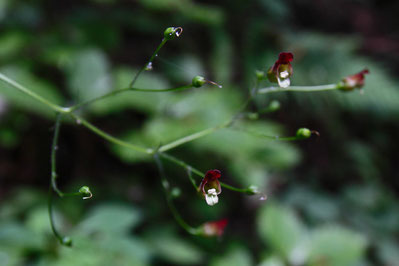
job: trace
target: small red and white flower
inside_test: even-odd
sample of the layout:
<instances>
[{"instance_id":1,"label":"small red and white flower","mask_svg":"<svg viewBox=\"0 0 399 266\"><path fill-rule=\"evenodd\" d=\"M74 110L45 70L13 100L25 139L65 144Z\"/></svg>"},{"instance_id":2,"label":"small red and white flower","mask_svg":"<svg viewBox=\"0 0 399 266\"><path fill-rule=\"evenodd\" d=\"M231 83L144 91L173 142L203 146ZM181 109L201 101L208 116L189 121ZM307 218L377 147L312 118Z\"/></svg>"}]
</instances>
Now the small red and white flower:
<instances>
[{"instance_id":1,"label":"small red and white flower","mask_svg":"<svg viewBox=\"0 0 399 266\"><path fill-rule=\"evenodd\" d=\"M219 170L215 169L207 171L198 189L199 191L204 197L208 205L212 206L218 203L218 196L221 192L221 186L218 179L221 177L221 173Z\"/></svg>"},{"instance_id":2,"label":"small red and white flower","mask_svg":"<svg viewBox=\"0 0 399 266\"><path fill-rule=\"evenodd\" d=\"M360 72L356 74L345 77L339 85L339 89L346 91L351 91L355 89L355 88L359 88L359 89L363 87L365 82L365 74L369 74L369 70L367 69L365 69Z\"/></svg>"},{"instance_id":3,"label":"small red and white flower","mask_svg":"<svg viewBox=\"0 0 399 266\"><path fill-rule=\"evenodd\" d=\"M290 77L291 77L293 73L293 69L291 65L291 63L293 60L293 54L290 52L283 52L279 54L279 57L272 67L270 67L267 73L267 76L270 82L277 83L280 87L285 88L290 86Z\"/></svg>"}]
</instances>

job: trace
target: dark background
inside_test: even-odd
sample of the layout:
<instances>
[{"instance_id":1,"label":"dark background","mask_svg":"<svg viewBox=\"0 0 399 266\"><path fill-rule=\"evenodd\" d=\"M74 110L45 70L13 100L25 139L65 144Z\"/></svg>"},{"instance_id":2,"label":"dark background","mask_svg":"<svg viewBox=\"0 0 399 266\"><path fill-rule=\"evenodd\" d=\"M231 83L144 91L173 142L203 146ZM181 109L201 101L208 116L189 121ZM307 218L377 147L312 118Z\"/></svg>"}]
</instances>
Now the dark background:
<instances>
[{"instance_id":1,"label":"dark background","mask_svg":"<svg viewBox=\"0 0 399 266\"><path fill-rule=\"evenodd\" d=\"M399 93L397 75L399 68L399 3L395 1L324 1L310 0L274 1L270 0L244 1L143 0L137 1L100 0L84 1L4 1L0 2L0 71L53 102L67 106L101 95L113 89L126 87L140 67L146 62L161 40L164 29L170 26L184 27L182 36L166 44L154 62L152 71L145 72L138 80L137 87L160 89L189 84L195 75L202 75L223 85L223 89L212 86L181 92L152 94L135 92L116 96L81 110L80 114L106 132L133 143L154 147L225 121L238 107L255 81L255 70L265 70L272 65L281 51L292 51L294 55L292 85L314 85L334 83L365 68L370 70L363 92L278 93L260 96L249 108L254 111L265 107L273 100L278 100L282 107L275 112L261 116L259 120L243 122L244 126L271 135L292 136L300 126L317 130L321 136L298 142L281 142L258 138L229 130L224 130L174 149L171 153L202 171L217 168L223 172L222 181L241 187L256 185L269 196L267 201L226 190L220 195L220 204L210 208L193 190L184 169L166 162L167 175L172 185L181 189L181 196L175 200L177 208L190 224L197 226L207 221L228 218L229 223L222 239L205 239L190 236L179 227L168 210L157 170L151 159L108 143L74 121L67 120L62 124L57 161L60 188L66 191L74 191L87 184L94 194L93 199L66 198L56 201L57 228L75 241L72 249L60 246L51 233L45 206L50 175L50 152L55 114L45 106L1 83L0 90L0 265L324 265L398 265L399 196L398 143Z\"/></svg>"}]
</instances>

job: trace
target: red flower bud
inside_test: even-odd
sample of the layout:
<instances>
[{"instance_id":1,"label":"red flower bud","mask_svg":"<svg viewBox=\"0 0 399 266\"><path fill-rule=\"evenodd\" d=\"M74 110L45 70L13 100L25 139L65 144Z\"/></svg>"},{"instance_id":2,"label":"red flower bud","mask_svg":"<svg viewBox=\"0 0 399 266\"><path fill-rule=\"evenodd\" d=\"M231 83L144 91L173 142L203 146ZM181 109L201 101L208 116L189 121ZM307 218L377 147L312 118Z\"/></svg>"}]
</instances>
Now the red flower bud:
<instances>
[{"instance_id":1,"label":"red flower bud","mask_svg":"<svg viewBox=\"0 0 399 266\"><path fill-rule=\"evenodd\" d=\"M365 74L366 74L370 73L368 69L364 69L364 70L356 74L346 77L338 84L338 88L345 91L351 91L356 88L361 88L364 86L365 78Z\"/></svg>"},{"instance_id":2,"label":"red flower bud","mask_svg":"<svg viewBox=\"0 0 399 266\"><path fill-rule=\"evenodd\" d=\"M215 169L214 170L210 170L206 172L205 176L201 182L201 183L198 189L200 193L204 196L208 205L212 206L218 203L218 196L221 192L221 188L220 184L218 180L221 176L221 172L219 170Z\"/></svg>"},{"instance_id":3,"label":"red flower bud","mask_svg":"<svg viewBox=\"0 0 399 266\"><path fill-rule=\"evenodd\" d=\"M279 84L279 86L284 88L289 86L290 84L290 79L288 79L292 76L293 72L293 69L290 62L294 61L293 60L293 54L290 52L283 52L279 54L279 57L272 67L270 67L267 73L267 76L270 82L277 83Z\"/></svg>"},{"instance_id":4,"label":"red flower bud","mask_svg":"<svg viewBox=\"0 0 399 266\"><path fill-rule=\"evenodd\" d=\"M227 226L228 221L227 219L223 219L221 220L204 223L201 227L201 232L203 236L212 237L216 236L219 237L223 235L225 227Z\"/></svg>"}]
</instances>

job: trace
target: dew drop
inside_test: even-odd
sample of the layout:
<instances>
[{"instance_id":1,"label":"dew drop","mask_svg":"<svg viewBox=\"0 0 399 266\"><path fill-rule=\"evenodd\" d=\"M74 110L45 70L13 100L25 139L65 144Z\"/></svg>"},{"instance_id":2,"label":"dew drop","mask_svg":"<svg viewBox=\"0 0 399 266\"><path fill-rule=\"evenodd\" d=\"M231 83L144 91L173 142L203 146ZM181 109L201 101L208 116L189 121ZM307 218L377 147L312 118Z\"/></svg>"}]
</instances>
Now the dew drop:
<instances>
[{"instance_id":1,"label":"dew drop","mask_svg":"<svg viewBox=\"0 0 399 266\"><path fill-rule=\"evenodd\" d=\"M153 69L152 62L150 62L146 65L145 70L147 71L151 71Z\"/></svg>"},{"instance_id":2,"label":"dew drop","mask_svg":"<svg viewBox=\"0 0 399 266\"><path fill-rule=\"evenodd\" d=\"M267 199L267 195L266 194L262 194L259 198L260 201L266 201Z\"/></svg>"},{"instance_id":3,"label":"dew drop","mask_svg":"<svg viewBox=\"0 0 399 266\"><path fill-rule=\"evenodd\" d=\"M77 119L76 118L76 123L79 125L81 125L81 120Z\"/></svg>"}]
</instances>

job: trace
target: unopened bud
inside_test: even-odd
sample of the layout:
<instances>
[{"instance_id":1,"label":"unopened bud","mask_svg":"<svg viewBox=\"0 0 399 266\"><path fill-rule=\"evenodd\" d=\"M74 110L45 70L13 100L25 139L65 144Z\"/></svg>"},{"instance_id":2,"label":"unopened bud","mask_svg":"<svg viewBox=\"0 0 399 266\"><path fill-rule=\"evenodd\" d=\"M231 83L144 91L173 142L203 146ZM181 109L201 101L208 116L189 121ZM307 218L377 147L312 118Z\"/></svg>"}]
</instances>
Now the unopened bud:
<instances>
[{"instance_id":1,"label":"unopened bud","mask_svg":"<svg viewBox=\"0 0 399 266\"><path fill-rule=\"evenodd\" d=\"M171 190L171 196L174 198L178 198L181 194L181 190L179 188L175 187Z\"/></svg>"},{"instance_id":2,"label":"unopened bud","mask_svg":"<svg viewBox=\"0 0 399 266\"><path fill-rule=\"evenodd\" d=\"M248 113L247 117L249 118L247 119L253 120L257 120L259 118L259 114L257 113Z\"/></svg>"},{"instance_id":3,"label":"unopened bud","mask_svg":"<svg viewBox=\"0 0 399 266\"><path fill-rule=\"evenodd\" d=\"M89 187L87 186L83 186L79 189L79 193L83 195L83 199L87 199L92 198L93 195L92 194Z\"/></svg>"},{"instance_id":4,"label":"unopened bud","mask_svg":"<svg viewBox=\"0 0 399 266\"><path fill-rule=\"evenodd\" d=\"M256 71L255 73L258 81L266 79L266 75L264 71L256 70Z\"/></svg>"},{"instance_id":5,"label":"unopened bud","mask_svg":"<svg viewBox=\"0 0 399 266\"><path fill-rule=\"evenodd\" d=\"M269 104L268 109L269 109L268 111L272 112L276 111L280 109L280 102L276 100L274 100Z\"/></svg>"},{"instance_id":6,"label":"unopened bud","mask_svg":"<svg viewBox=\"0 0 399 266\"><path fill-rule=\"evenodd\" d=\"M195 76L192 80L192 86L196 88L202 87L206 82L206 79L204 77L200 76Z\"/></svg>"},{"instance_id":7,"label":"unopened bud","mask_svg":"<svg viewBox=\"0 0 399 266\"><path fill-rule=\"evenodd\" d=\"M168 27L164 32L164 38L167 40L172 40L176 37L178 37L182 34L183 30L183 28L181 27Z\"/></svg>"},{"instance_id":8,"label":"unopened bud","mask_svg":"<svg viewBox=\"0 0 399 266\"><path fill-rule=\"evenodd\" d=\"M247 194L252 195L259 194L259 188L257 186L253 185L251 185L247 190Z\"/></svg>"},{"instance_id":9,"label":"unopened bud","mask_svg":"<svg viewBox=\"0 0 399 266\"><path fill-rule=\"evenodd\" d=\"M66 236L62 238L61 243L63 245L70 247L72 246L72 239L70 237Z\"/></svg>"},{"instance_id":10,"label":"unopened bud","mask_svg":"<svg viewBox=\"0 0 399 266\"><path fill-rule=\"evenodd\" d=\"M305 139L310 137L312 133L308 128L301 128L299 129L298 129L296 133L296 137L300 139Z\"/></svg>"}]
</instances>

